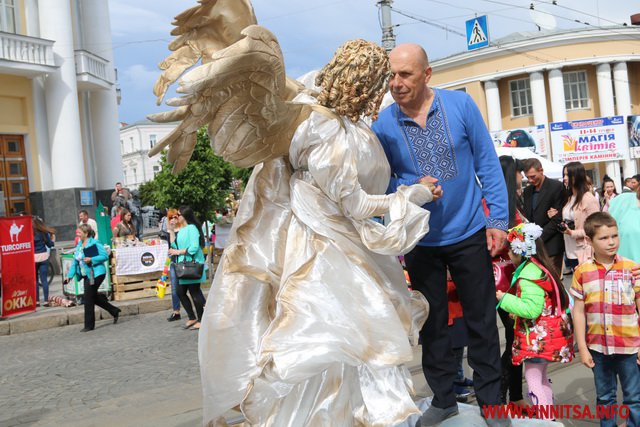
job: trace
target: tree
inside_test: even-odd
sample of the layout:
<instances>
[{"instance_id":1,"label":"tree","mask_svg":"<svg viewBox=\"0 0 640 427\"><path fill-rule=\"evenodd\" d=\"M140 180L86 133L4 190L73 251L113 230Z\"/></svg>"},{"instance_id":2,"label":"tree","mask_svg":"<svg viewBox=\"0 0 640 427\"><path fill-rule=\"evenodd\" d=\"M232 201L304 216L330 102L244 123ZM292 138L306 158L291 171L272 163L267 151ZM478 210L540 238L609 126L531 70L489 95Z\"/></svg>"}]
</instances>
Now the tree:
<instances>
[{"instance_id":1,"label":"tree","mask_svg":"<svg viewBox=\"0 0 640 427\"><path fill-rule=\"evenodd\" d=\"M191 158L184 169L177 176L172 173L172 165L167 162L165 153L161 154L160 164L161 168L160 172L150 181L141 185L139 191L144 205L153 205L159 208L179 207L185 205L190 206L199 218L210 217L213 210L224 206L224 200L228 197L233 179L241 179L245 184L252 170L236 167L215 155L211 147L209 138L204 127L197 132L197 143Z\"/></svg>"}]
</instances>

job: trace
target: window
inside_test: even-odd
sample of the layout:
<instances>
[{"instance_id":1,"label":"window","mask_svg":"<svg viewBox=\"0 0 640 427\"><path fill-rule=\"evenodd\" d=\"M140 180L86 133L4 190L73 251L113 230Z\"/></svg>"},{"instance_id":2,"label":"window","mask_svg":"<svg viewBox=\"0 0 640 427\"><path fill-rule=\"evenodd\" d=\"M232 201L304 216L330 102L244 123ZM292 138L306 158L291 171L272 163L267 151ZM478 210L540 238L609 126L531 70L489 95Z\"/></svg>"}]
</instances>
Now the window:
<instances>
[{"instance_id":1,"label":"window","mask_svg":"<svg viewBox=\"0 0 640 427\"><path fill-rule=\"evenodd\" d=\"M158 166L153 166L153 172L154 176L158 174L160 171L160 167Z\"/></svg>"},{"instance_id":2,"label":"window","mask_svg":"<svg viewBox=\"0 0 640 427\"><path fill-rule=\"evenodd\" d=\"M580 109L585 109L589 107L586 72L584 71L578 71L574 72L567 72L563 73L563 77L565 98L565 105L567 110Z\"/></svg>"},{"instance_id":3,"label":"window","mask_svg":"<svg viewBox=\"0 0 640 427\"><path fill-rule=\"evenodd\" d=\"M529 115L533 113L531 97L530 82L529 78L523 78L525 79L514 80L510 81L511 105L511 113L513 117Z\"/></svg>"},{"instance_id":4,"label":"window","mask_svg":"<svg viewBox=\"0 0 640 427\"><path fill-rule=\"evenodd\" d=\"M134 144L133 137L130 137L129 140L130 144L130 148L129 152L133 152L134 150Z\"/></svg>"},{"instance_id":5,"label":"window","mask_svg":"<svg viewBox=\"0 0 640 427\"><path fill-rule=\"evenodd\" d=\"M121 138L120 142L121 146L121 153L124 153L124 142Z\"/></svg>"},{"instance_id":6,"label":"window","mask_svg":"<svg viewBox=\"0 0 640 427\"><path fill-rule=\"evenodd\" d=\"M0 30L9 33L16 33L16 0L0 0Z\"/></svg>"},{"instance_id":7,"label":"window","mask_svg":"<svg viewBox=\"0 0 640 427\"><path fill-rule=\"evenodd\" d=\"M150 148L153 148L154 146L157 142L157 135L153 134L152 134L150 135L149 136L149 142Z\"/></svg>"},{"instance_id":8,"label":"window","mask_svg":"<svg viewBox=\"0 0 640 427\"><path fill-rule=\"evenodd\" d=\"M132 169L133 175L133 181L134 183L137 182L137 172L136 168L134 168Z\"/></svg>"}]
</instances>

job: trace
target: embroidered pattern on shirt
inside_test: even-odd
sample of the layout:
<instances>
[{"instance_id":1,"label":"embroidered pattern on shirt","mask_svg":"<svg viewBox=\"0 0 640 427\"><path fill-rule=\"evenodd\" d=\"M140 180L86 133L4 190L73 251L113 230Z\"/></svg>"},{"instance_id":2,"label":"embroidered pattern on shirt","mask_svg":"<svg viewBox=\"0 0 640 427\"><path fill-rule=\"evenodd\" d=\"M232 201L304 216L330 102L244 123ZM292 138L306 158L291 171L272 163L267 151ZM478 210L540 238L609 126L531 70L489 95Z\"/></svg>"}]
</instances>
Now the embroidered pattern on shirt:
<instances>
[{"instance_id":1,"label":"embroidered pattern on shirt","mask_svg":"<svg viewBox=\"0 0 640 427\"><path fill-rule=\"evenodd\" d=\"M487 228L494 228L506 231L507 229L508 231L508 221L487 217L486 222Z\"/></svg>"},{"instance_id":2,"label":"embroidered pattern on shirt","mask_svg":"<svg viewBox=\"0 0 640 427\"><path fill-rule=\"evenodd\" d=\"M425 130L414 123L406 124L402 127L409 141L420 171L424 176L428 175L436 178L440 181L446 181L455 178L458 174L454 151L450 136L447 130L444 117L441 106L437 107L431 117L428 117Z\"/></svg>"}]
</instances>

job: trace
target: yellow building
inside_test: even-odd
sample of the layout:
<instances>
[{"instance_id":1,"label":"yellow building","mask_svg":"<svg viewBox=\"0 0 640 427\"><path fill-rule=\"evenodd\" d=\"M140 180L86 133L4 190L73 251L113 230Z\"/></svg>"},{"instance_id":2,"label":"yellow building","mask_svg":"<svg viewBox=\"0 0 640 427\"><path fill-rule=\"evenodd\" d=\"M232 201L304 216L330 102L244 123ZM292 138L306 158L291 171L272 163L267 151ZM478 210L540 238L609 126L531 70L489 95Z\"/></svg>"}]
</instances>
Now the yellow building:
<instances>
[{"instance_id":1,"label":"yellow building","mask_svg":"<svg viewBox=\"0 0 640 427\"><path fill-rule=\"evenodd\" d=\"M43 216L48 223L62 229L62 235L72 234L80 206L92 212L101 189L105 192L122 179L115 70L113 64L108 4L107 0L0 0L0 215L11 215L21 211L31 212Z\"/></svg>"},{"instance_id":2,"label":"yellow building","mask_svg":"<svg viewBox=\"0 0 640 427\"><path fill-rule=\"evenodd\" d=\"M477 103L491 131L514 129L544 124L547 131L550 123L602 117L640 115L640 27L617 26L608 28L575 29L549 32L518 33L493 41L489 47L458 54L431 62L433 74L430 84L441 88L465 90ZM594 184L598 185L605 173L614 179L620 191L621 173L626 177L638 174L638 160L585 164L594 180Z\"/></svg>"}]
</instances>

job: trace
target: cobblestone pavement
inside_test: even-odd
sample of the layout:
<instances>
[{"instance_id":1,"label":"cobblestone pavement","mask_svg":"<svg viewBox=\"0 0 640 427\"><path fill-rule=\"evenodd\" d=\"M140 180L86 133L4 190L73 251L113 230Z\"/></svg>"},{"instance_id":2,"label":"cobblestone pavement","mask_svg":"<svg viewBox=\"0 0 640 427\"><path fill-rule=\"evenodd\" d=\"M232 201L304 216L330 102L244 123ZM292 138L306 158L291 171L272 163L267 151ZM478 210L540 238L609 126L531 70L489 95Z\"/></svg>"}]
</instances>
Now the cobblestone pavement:
<instances>
[{"instance_id":1,"label":"cobblestone pavement","mask_svg":"<svg viewBox=\"0 0 640 427\"><path fill-rule=\"evenodd\" d=\"M97 321L95 331L81 334L82 324L0 337L0 427L31 426L100 427L104 426L169 427L200 426L202 417L201 402L201 386L197 356L197 332L182 329L183 322L167 322L168 310L155 313L121 317L117 325L113 325L111 320ZM553 364L550 370L556 402L562 404L592 405L595 400L593 380L590 371L575 361L567 365ZM421 348L415 348L413 362L409 365L418 398L432 395L422 374L420 362ZM597 420L580 420L562 419L565 426L597 425ZM448 426L471 426L467 418L452 419ZM230 414L230 421L237 421L236 413ZM471 372L465 362L467 373Z\"/></svg>"},{"instance_id":2,"label":"cobblestone pavement","mask_svg":"<svg viewBox=\"0 0 640 427\"><path fill-rule=\"evenodd\" d=\"M95 331L81 334L81 324L0 338L0 425L5 427L26 426L201 426L201 391L197 352L197 332L183 329L183 322L166 322L167 311L147 315L123 317L116 326L109 320L97 322Z\"/></svg>"}]
</instances>

